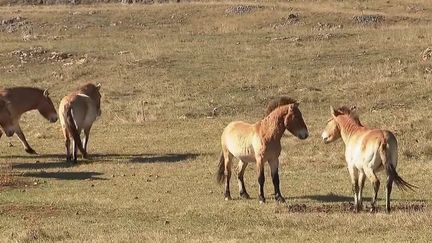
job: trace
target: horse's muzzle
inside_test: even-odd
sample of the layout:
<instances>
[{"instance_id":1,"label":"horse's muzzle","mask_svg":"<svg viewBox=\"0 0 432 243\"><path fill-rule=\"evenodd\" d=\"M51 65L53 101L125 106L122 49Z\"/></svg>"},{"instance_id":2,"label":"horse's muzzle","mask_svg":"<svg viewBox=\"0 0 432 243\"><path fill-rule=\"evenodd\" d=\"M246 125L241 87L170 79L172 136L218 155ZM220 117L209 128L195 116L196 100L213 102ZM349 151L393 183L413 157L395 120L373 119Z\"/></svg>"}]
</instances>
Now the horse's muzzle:
<instances>
[{"instance_id":1,"label":"horse's muzzle","mask_svg":"<svg viewBox=\"0 0 432 243\"><path fill-rule=\"evenodd\" d=\"M303 131L299 133L297 137L302 140L306 139L306 137L307 139L309 135L307 131Z\"/></svg>"},{"instance_id":2,"label":"horse's muzzle","mask_svg":"<svg viewBox=\"0 0 432 243\"><path fill-rule=\"evenodd\" d=\"M12 129L5 129L5 133L7 137L9 137L13 136L15 131Z\"/></svg>"},{"instance_id":3,"label":"horse's muzzle","mask_svg":"<svg viewBox=\"0 0 432 243\"><path fill-rule=\"evenodd\" d=\"M50 123L54 123L57 122L58 118L58 116L57 115L54 115L50 116L48 120L49 120Z\"/></svg>"}]
</instances>

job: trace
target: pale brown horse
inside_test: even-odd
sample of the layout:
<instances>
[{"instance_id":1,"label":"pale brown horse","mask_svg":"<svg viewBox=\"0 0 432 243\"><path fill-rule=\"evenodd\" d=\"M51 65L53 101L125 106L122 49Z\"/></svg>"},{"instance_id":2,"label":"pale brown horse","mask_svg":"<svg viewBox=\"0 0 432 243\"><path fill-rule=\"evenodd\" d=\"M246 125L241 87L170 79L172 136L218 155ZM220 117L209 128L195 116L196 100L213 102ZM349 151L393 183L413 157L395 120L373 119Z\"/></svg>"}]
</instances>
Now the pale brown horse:
<instances>
[{"instance_id":1,"label":"pale brown horse","mask_svg":"<svg viewBox=\"0 0 432 243\"><path fill-rule=\"evenodd\" d=\"M390 198L393 182L402 190L412 189L416 187L408 183L400 177L396 171L398 152L397 140L393 133L386 130L365 128L361 123L358 116L355 112L355 107L342 107L338 109L331 108L332 117L328 122L326 127L322 134L322 137L325 143L330 143L340 138L344 141L346 149L345 152L345 157L351 178L351 182L353 187L355 210L357 213L362 207L362 193L366 176L372 182L374 193L371 205L371 211L375 211L378 191L381 183L375 173L385 168L387 176L386 191L386 211L390 213Z\"/></svg>"},{"instance_id":2,"label":"pale brown horse","mask_svg":"<svg viewBox=\"0 0 432 243\"><path fill-rule=\"evenodd\" d=\"M9 109L11 105L9 101L2 99L0 99L0 124L1 128L5 131L6 136L10 137L13 136L14 132L13 120L12 119L11 114ZM1 129L0 131L0 137L2 136Z\"/></svg>"},{"instance_id":3,"label":"pale brown horse","mask_svg":"<svg viewBox=\"0 0 432 243\"><path fill-rule=\"evenodd\" d=\"M276 102L272 101L269 106L271 112L263 119L253 124L240 121L236 121L232 122L225 128L221 137L222 152L220 159L217 177L218 182L222 183L225 179L225 200L231 200L230 189L230 182L232 161L234 157L239 159L238 170L238 181L240 196L244 198L250 198L246 190L243 179L245 170L248 163L256 163L257 169L259 188L259 199L260 203L265 203L264 188L264 166L265 162L269 162L275 194L275 199L279 202L286 202L281 194L279 186L279 176L278 172L279 162L279 156L281 152L281 139L286 129L300 139L306 139L308 136L308 130L298 107L298 103L291 99L280 106Z\"/></svg>"},{"instance_id":4,"label":"pale brown horse","mask_svg":"<svg viewBox=\"0 0 432 243\"><path fill-rule=\"evenodd\" d=\"M60 120L65 139L66 153L66 158L69 163L72 159L75 163L77 160L77 149L80 150L85 159L87 156L87 147L89 139L89 134L92 126L97 117L101 115L100 101L101 97L100 90L101 85L99 84L95 85L90 83L80 87L78 90L66 96L61 100L59 108ZM70 141L71 137L73 141L73 158L71 158L70 149ZM84 130L85 139L84 140L84 147L80 137L80 135L82 130Z\"/></svg>"},{"instance_id":5,"label":"pale brown horse","mask_svg":"<svg viewBox=\"0 0 432 243\"><path fill-rule=\"evenodd\" d=\"M0 98L5 100L10 101L10 109L11 116L13 123L15 132L25 148L25 152L32 154L36 154L35 150L29 145L20 127L19 122L20 118L22 114L28 111L37 109L42 116L52 123L54 123L57 121L58 117L56 110L49 96L48 90L44 90L36 88L28 87L15 87L13 88L7 88L0 91Z\"/></svg>"}]
</instances>

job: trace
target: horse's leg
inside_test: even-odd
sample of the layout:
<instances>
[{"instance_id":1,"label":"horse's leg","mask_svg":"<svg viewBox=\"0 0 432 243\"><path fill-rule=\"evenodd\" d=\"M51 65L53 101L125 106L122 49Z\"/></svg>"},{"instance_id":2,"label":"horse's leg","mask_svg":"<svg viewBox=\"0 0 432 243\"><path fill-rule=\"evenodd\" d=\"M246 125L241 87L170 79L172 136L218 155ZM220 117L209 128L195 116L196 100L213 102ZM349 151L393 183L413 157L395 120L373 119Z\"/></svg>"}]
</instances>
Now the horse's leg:
<instances>
[{"instance_id":1,"label":"horse's leg","mask_svg":"<svg viewBox=\"0 0 432 243\"><path fill-rule=\"evenodd\" d=\"M352 186L352 190L354 195L354 210L356 213L359 212L358 195L359 190L359 186L358 181L359 181L358 176L358 169L353 167L354 166L349 166L348 169L350 174Z\"/></svg>"},{"instance_id":2,"label":"horse's leg","mask_svg":"<svg viewBox=\"0 0 432 243\"><path fill-rule=\"evenodd\" d=\"M362 196L362 194L365 182L366 177L364 172L363 171L359 171L359 187L358 198L358 202L360 209L363 209Z\"/></svg>"},{"instance_id":3,"label":"horse's leg","mask_svg":"<svg viewBox=\"0 0 432 243\"><path fill-rule=\"evenodd\" d=\"M91 131L91 126L89 127L84 129L84 136L85 134L83 145L84 145L84 149L86 152L87 154L87 147L89 139L90 129Z\"/></svg>"},{"instance_id":4,"label":"horse's leg","mask_svg":"<svg viewBox=\"0 0 432 243\"><path fill-rule=\"evenodd\" d=\"M73 151L72 160L75 164L77 161L77 150L78 150L76 142L73 138L72 140L72 147Z\"/></svg>"},{"instance_id":5,"label":"horse's leg","mask_svg":"<svg viewBox=\"0 0 432 243\"><path fill-rule=\"evenodd\" d=\"M1 129L0 130L0 139L2 137L3 133Z\"/></svg>"},{"instance_id":6,"label":"horse's leg","mask_svg":"<svg viewBox=\"0 0 432 243\"><path fill-rule=\"evenodd\" d=\"M223 151L224 155L225 166L224 170L225 178L226 178L225 185L225 193L224 191L225 200L230 200L232 199L230 193L230 181L232 166L233 155L228 151Z\"/></svg>"},{"instance_id":7,"label":"horse's leg","mask_svg":"<svg viewBox=\"0 0 432 243\"><path fill-rule=\"evenodd\" d=\"M19 139L22 143L24 147L26 152L30 154L37 154L35 150L31 148L31 147L28 143L18 123L16 123L15 128L15 132Z\"/></svg>"},{"instance_id":8,"label":"horse's leg","mask_svg":"<svg viewBox=\"0 0 432 243\"><path fill-rule=\"evenodd\" d=\"M238 174L237 176L239 189L240 195L242 198L249 199L250 197L246 190L244 182L244 173L247 166L247 163L244 162L240 160L238 164Z\"/></svg>"},{"instance_id":9,"label":"horse's leg","mask_svg":"<svg viewBox=\"0 0 432 243\"><path fill-rule=\"evenodd\" d=\"M74 158L74 162L77 162L78 147L76 142L77 141L73 140L73 147L74 151L73 152L74 156L73 154ZM77 132L80 137L82 129L83 128L77 127L77 128Z\"/></svg>"},{"instance_id":10,"label":"horse's leg","mask_svg":"<svg viewBox=\"0 0 432 243\"><path fill-rule=\"evenodd\" d=\"M387 178L386 191L386 212L389 213L390 213L391 209L390 208L390 196L392 191L392 187L394 179L394 177L393 175L389 175Z\"/></svg>"},{"instance_id":11,"label":"horse's leg","mask_svg":"<svg viewBox=\"0 0 432 243\"><path fill-rule=\"evenodd\" d=\"M277 159L273 160L269 160L269 164L270 164L272 180L274 187L275 196L275 200L279 202L284 203L285 201L284 197L281 195L280 190L280 183L278 170L279 164L279 160Z\"/></svg>"},{"instance_id":12,"label":"horse's leg","mask_svg":"<svg viewBox=\"0 0 432 243\"><path fill-rule=\"evenodd\" d=\"M265 203L264 188L265 177L264 174L264 163L265 161L259 156L257 156L256 159L257 167L257 171L259 187L259 196L258 196L260 204L261 203Z\"/></svg>"},{"instance_id":13,"label":"horse's leg","mask_svg":"<svg viewBox=\"0 0 432 243\"><path fill-rule=\"evenodd\" d=\"M376 206L378 191L380 186L380 182L374 171L370 168L368 167L364 169L364 171L366 175L372 183L374 191L374 194L371 203L371 212L373 212L376 210Z\"/></svg>"}]
</instances>

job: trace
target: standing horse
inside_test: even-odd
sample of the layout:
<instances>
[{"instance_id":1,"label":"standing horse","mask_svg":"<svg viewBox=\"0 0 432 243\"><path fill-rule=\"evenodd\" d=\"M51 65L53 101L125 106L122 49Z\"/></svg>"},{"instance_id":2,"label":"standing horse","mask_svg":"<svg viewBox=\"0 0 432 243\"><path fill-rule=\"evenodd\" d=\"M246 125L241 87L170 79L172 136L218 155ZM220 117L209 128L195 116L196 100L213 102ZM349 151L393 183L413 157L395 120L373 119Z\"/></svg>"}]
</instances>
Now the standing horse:
<instances>
[{"instance_id":1,"label":"standing horse","mask_svg":"<svg viewBox=\"0 0 432 243\"><path fill-rule=\"evenodd\" d=\"M276 201L281 202L285 202L279 188L279 176L278 172L279 162L279 156L281 152L281 138L286 129L301 140L308 138L308 130L298 107L298 103L291 99L283 105L271 105L278 103L271 102L269 106L273 106L270 113L262 120L252 124L240 121L231 122L224 130L221 139L222 150L217 177L218 182L222 183L225 179L225 200L230 200L231 198L229 186L230 182L232 161L234 156L239 159L238 168L238 181L240 196L247 199L249 195L246 190L243 177L247 164L255 162L257 165L257 169L259 188L259 199L260 203L265 203L264 190L264 165L268 160L271 170L271 174L274 187Z\"/></svg>"},{"instance_id":2,"label":"standing horse","mask_svg":"<svg viewBox=\"0 0 432 243\"><path fill-rule=\"evenodd\" d=\"M12 120L10 110L9 112L10 106L10 102L6 100L0 99L0 124L1 128L5 131L6 135L6 136L10 137L13 136L14 132L13 122ZM0 131L0 137L2 136L1 129Z\"/></svg>"},{"instance_id":3,"label":"standing horse","mask_svg":"<svg viewBox=\"0 0 432 243\"><path fill-rule=\"evenodd\" d=\"M61 100L59 108L60 120L65 139L66 153L66 158L69 163L73 158L73 163L77 161L77 149L80 150L85 159L87 156L87 148L90 130L94 121L95 121L97 117L101 115L100 102L101 96L99 91L101 86L100 84L95 85L90 83L80 87L77 91L66 96ZM73 157L71 159L70 148L70 137L73 141ZM85 137L83 146L80 136L82 130L84 130Z\"/></svg>"},{"instance_id":4,"label":"standing horse","mask_svg":"<svg viewBox=\"0 0 432 243\"><path fill-rule=\"evenodd\" d=\"M0 90L0 98L10 101L10 109L11 116L13 123L15 132L25 148L25 151L30 154L36 154L35 150L31 148L26 139L20 127L19 122L21 116L24 113L31 110L37 109L42 116L52 123L54 123L57 121L58 117L56 110L49 96L48 90L44 90L36 88L28 87L14 87Z\"/></svg>"},{"instance_id":5,"label":"standing horse","mask_svg":"<svg viewBox=\"0 0 432 243\"><path fill-rule=\"evenodd\" d=\"M402 190L412 189L416 187L408 183L399 176L396 170L398 154L397 147L397 140L393 133L387 130L375 129L368 129L362 125L355 111L356 107L342 107L336 110L331 107L331 111L332 117L329 121L322 135L324 143L329 143L334 141L341 137L345 144L345 157L351 178L351 182L353 187L355 210L357 213L362 207L362 193L366 176L372 182L374 193L371 204L371 211L375 211L378 191L381 183L375 173L385 168L387 176L386 193L386 212L390 212L390 198L393 182Z\"/></svg>"}]
</instances>

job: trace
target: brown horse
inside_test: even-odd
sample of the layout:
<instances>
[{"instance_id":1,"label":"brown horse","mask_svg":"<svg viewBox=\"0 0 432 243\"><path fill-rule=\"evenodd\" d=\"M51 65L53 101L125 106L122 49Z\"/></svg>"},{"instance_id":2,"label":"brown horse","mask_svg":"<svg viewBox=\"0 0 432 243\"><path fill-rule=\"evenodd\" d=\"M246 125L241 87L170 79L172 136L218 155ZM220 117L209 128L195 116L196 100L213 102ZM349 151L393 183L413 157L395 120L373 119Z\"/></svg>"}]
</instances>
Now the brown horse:
<instances>
[{"instance_id":1,"label":"brown horse","mask_svg":"<svg viewBox=\"0 0 432 243\"><path fill-rule=\"evenodd\" d=\"M80 150L85 159L87 156L87 146L91 127L96 118L101 115L100 102L101 96L99 91L101 86L100 84L95 85L90 83L80 87L77 91L66 96L61 100L59 108L60 120L65 139L66 153L66 158L69 163L73 159L73 163L77 161L77 149ZM71 137L73 141L73 157L72 159L70 153L70 141ZM84 130L85 137L83 146L80 136L82 130Z\"/></svg>"},{"instance_id":2,"label":"brown horse","mask_svg":"<svg viewBox=\"0 0 432 243\"><path fill-rule=\"evenodd\" d=\"M28 111L36 109L40 112L40 114L52 123L54 123L57 121L58 117L56 110L49 96L48 90L44 90L36 88L28 87L14 87L0 90L0 98L10 101L10 109L11 116L13 123L15 132L25 148L25 152L32 154L36 154L35 150L31 148L26 139L20 127L19 122L20 118L22 114Z\"/></svg>"},{"instance_id":3,"label":"brown horse","mask_svg":"<svg viewBox=\"0 0 432 243\"><path fill-rule=\"evenodd\" d=\"M322 135L324 142L327 143L333 142L341 137L345 144L345 156L351 178L351 182L353 187L355 210L357 213L362 207L362 193L366 176L372 182L374 193L371 204L372 206L371 211L375 211L375 207L378 191L381 183L375 173L385 168L387 176L386 191L386 211L390 213L390 198L393 182L402 190L412 189L416 187L408 183L400 177L396 171L397 161L398 156L397 152L397 140L393 133L386 130L365 128L361 123L358 116L355 112L356 107L342 107L336 110L331 107L331 111L332 117L329 121Z\"/></svg>"},{"instance_id":4,"label":"brown horse","mask_svg":"<svg viewBox=\"0 0 432 243\"><path fill-rule=\"evenodd\" d=\"M5 131L6 135L6 136L10 137L13 136L14 132L14 128L13 123L9 109L10 109L10 102L6 100L0 99L0 124L1 128ZM2 136L1 129L0 131L0 137Z\"/></svg>"},{"instance_id":5,"label":"brown horse","mask_svg":"<svg viewBox=\"0 0 432 243\"><path fill-rule=\"evenodd\" d=\"M240 196L244 198L250 198L246 190L243 177L247 164L255 162L257 165L257 169L259 188L259 199L260 203L265 203L264 190L264 164L268 161L271 169L271 173L275 194L275 199L279 202L286 202L281 194L279 186L279 176L278 172L279 162L279 156L281 152L281 138L285 130L287 130L300 139L306 139L308 136L308 131L297 103L292 98L280 103L274 101L270 102L268 111L271 112L263 119L253 124L240 121L231 122L224 130L221 139L222 150L217 177L218 182L222 183L225 179L225 200L230 200L231 198L229 186L230 182L232 161L234 156L239 159L238 170L239 168L238 181Z\"/></svg>"}]
</instances>

